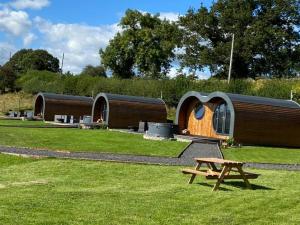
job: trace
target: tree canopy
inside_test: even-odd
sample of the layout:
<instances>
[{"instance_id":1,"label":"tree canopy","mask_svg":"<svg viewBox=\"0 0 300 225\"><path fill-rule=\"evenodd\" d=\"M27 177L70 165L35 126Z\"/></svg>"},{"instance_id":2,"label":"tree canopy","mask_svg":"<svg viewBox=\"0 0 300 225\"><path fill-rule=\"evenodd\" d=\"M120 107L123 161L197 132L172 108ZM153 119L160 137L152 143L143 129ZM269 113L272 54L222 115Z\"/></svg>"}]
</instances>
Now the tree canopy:
<instances>
[{"instance_id":1,"label":"tree canopy","mask_svg":"<svg viewBox=\"0 0 300 225\"><path fill-rule=\"evenodd\" d=\"M102 66L96 66L88 65L82 70L81 75L88 75L94 77L107 77L105 68Z\"/></svg>"},{"instance_id":2,"label":"tree canopy","mask_svg":"<svg viewBox=\"0 0 300 225\"><path fill-rule=\"evenodd\" d=\"M166 20L162 20L159 18L159 14L153 15L147 13L143 13L136 10L127 10L125 15L121 20L120 24L122 31L116 34L116 36L111 40L106 48L100 50L101 61L104 66L112 71L114 76L124 78L130 78L136 75L143 77L156 78L154 79L165 77L170 67L172 61L175 57L174 49L180 41L179 29L176 24Z\"/></svg>"},{"instance_id":3,"label":"tree canopy","mask_svg":"<svg viewBox=\"0 0 300 225\"><path fill-rule=\"evenodd\" d=\"M29 70L44 70L52 72L58 72L60 71L59 66L59 61L58 59L54 57L45 50L37 49L39 50L25 49L21 49L12 56L12 58L4 65L11 67L15 72L20 73L24 73Z\"/></svg>"},{"instance_id":4,"label":"tree canopy","mask_svg":"<svg viewBox=\"0 0 300 225\"><path fill-rule=\"evenodd\" d=\"M11 90L14 90L15 86L15 81L17 77L16 73L14 71L11 67L7 66L3 66L2 68L0 65L0 89L1 91L5 91L6 89L7 88Z\"/></svg>"},{"instance_id":5,"label":"tree canopy","mask_svg":"<svg viewBox=\"0 0 300 225\"><path fill-rule=\"evenodd\" d=\"M240 78L262 76L275 77L294 76L299 73L300 43L300 37L299 33L300 25L300 2L297 0L219 0L212 5L210 9L202 6L198 10L190 9L187 14L181 17L179 23L184 33L182 42L184 50L180 57L183 67L188 67L193 70L202 69L208 66L213 75L222 77L227 75L230 57L232 34L234 34L235 38L232 75Z\"/></svg>"}]
</instances>

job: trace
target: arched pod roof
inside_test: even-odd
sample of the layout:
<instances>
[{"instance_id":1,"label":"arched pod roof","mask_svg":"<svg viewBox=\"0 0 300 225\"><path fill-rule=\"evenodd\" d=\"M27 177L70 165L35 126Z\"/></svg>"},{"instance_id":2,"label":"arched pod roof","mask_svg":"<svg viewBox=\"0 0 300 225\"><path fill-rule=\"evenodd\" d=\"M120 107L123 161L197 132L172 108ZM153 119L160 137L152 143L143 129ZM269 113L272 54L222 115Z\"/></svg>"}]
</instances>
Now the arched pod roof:
<instances>
[{"instance_id":1,"label":"arched pod roof","mask_svg":"<svg viewBox=\"0 0 300 225\"><path fill-rule=\"evenodd\" d=\"M79 96L67 95L51 93L47 93L39 92L36 96L34 103L34 115L37 116L37 114L41 112L43 116L43 119L49 121L53 121L55 115L73 115L78 121L81 116L86 115L90 115L91 113L93 102L93 98L91 97Z\"/></svg>"},{"instance_id":2,"label":"arched pod roof","mask_svg":"<svg viewBox=\"0 0 300 225\"><path fill-rule=\"evenodd\" d=\"M66 95L62 94L48 93L41 92L37 94L36 97L37 99L40 95L44 100L62 100L84 102L84 103L88 102L91 103L93 102L93 98L91 97L80 96Z\"/></svg>"},{"instance_id":3,"label":"arched pod roof","mask_svg":"<svg viewBox=\"0 0 300 225\"><path fill-rule=\"evenodd\" d=\"M92 114L93 121L96 121L97 107L98 102L100 98L105 99L106 103L106 117L105 121L110 127L115 128L126 128L129 126L138 125L139 120L140 121L166 122L167 115L167 111L165 102L161 99L157 98L153 98L134 96L123 95L106 93L99 93L96 97L93 105Z\"/></svg>"},{"instance_id":4,"label":"arched pod roof","mask_svg":"<svg viewBox=\"0 0 300 225\"><path fill-rule=\"evenodd\" d=\"M156 98L152 98L136 96L121 95L117 94L105 93L100 93L96 96L95 100L96 100L100 97L103 97L109 101L112 100L126 101L131 102L135 102L151 104L161 104L165 105L165 103L162 99Z\"/></svg>"}]
</instances>

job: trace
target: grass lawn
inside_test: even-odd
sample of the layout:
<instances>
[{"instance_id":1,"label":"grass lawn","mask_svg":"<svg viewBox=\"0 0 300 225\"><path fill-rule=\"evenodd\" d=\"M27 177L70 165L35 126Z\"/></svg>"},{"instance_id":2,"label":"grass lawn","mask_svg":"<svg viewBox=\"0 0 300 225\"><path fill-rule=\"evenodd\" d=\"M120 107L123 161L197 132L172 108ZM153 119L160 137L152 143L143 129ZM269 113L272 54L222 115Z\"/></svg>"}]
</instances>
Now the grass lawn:
<instances>
[{"instance_id":1,"label":"grass lawn","mask_svg":"<svg viewBox=\"0 0 300 225\"><path fill-rule=\"evenodd\" d=\"M12 120L0 119L0 125L9 125L16 126L14 125L20 126L33 125L37 126L46 125L48 126L52 124L48 124L42 121L30 121L24 120L26 121L18 120Z\"/></svg>"},{"instance_id":2,"label":"grass lawn","mask_svg":"<svg viewBox=\"0 0 300 225\"><path fill-rule=\"evenodd\" d=\"M91 225L104 224L145 224L149 225L164 224L180 225L187 224L263 224L298 225L300 221L300 204L298 196L300 195L300 172L257 170L252 170L263 175L252 182L255 190L245 190L241 182L234 182L226 181L219 192L212 192L211 188L215 181L208 181L199 176L191 186L187 184L188 177L181 174L178 167L170 167L100 162L90 161L48 159L21 159L16 157L0 155L0 162L5 161L10 157L10 165L0 166L0 218L1 224L9 225L22 224L30 225L37 224Z\"/></svg>"},{"instance_id":3,"label":"grass lawn","mask_svg":"<svg viewBox=\"0 0 300 225\"><path fill-rule=\"evenodd\" d=\"M0 145L37 148L53 150L78 151L85 152L103 152L118 153L142 155L165 156L172 156L177 157L187 144L187 143L172 141L155 141L143 139L142 135L138 135L104 130L85 130L65 128L22 128L0 127Z\"/></svg>"},{"instance_id":4,"label":"grass lawn","mask_svg":"<svg viewBox=\"0 0 300 225\"><path fill-rule=\"evenodd\" d=\"M287 163L296 164L294 163L300 164L300 149L277 148L267 147L242 146L244 147L240 148L231 148L223 150L224 158L228 159L247 162L258 162L279 163Z\"/></svg>"}]
</instances>

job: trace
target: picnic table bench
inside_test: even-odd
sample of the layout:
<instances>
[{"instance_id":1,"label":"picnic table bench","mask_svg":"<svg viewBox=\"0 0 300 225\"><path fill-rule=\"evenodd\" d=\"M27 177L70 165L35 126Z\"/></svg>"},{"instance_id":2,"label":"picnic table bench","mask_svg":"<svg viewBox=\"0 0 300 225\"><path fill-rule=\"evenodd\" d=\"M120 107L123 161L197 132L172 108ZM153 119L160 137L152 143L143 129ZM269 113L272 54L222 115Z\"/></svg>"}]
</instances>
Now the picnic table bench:
<instances>
[{"instance_id":1,"label":"picnic table bench","mask_svg":"<svg viewBox=\"0 0 300 225\"><path fill-rule=\"evenodd\" d=\"M188 168L182 169L182 173L185 174L191 174L191 177L188 183L191 184L194 180L197 175L201 175L206 177L206 179L216 179L217 181L213 188L213 192L214 191L218 190L219 187L222 182L224 182L224 179L243 179L247 187L251 189L251 186L248 180L249 179L256 179L259 175L260 174L251 173L243 171L242 167L244 163L216 158L195 158L196 164L197 162L195 169L190 169ZM202 170L200 170L201 165L204 165L203 164L207 165L208 169ZM221 168L218 168L216 164L222 165L221 166Z\"/></svg>"}]
</instances>

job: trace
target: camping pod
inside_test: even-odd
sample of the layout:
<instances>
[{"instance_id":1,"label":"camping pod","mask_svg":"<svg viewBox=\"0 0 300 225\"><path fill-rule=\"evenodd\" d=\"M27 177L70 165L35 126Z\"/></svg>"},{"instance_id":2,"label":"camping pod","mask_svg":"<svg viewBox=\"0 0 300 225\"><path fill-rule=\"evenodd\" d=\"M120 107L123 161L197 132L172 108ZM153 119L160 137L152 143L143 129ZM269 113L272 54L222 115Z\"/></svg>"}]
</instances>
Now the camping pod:
<instances>
[{"instance_id":1,"label":"camping pod","mask_svg":"<svg viewBox=\"0 0 300 225\"><path fill-rule=\"evenodd\" d=\"M93 122L100 122L107 125L110 128L119 128L138 127L140 121L147 122L167 122L167 112L165 102L161 99L122 95L113 94L105 93L101 93L96 96L93 106L92 114L92 118Z\"/></svg>"},{"instance_id":2,"label":"camping pod","mask_svg":"<svg viewBox=\"0 0 300 225\"><path fill-rule=\"evenodd\" d=\"M80 118L85 115L91 115L92 108L93 104L93 98L89 97L79 96L66 95L50 93L38 93L35 99L34 104L34 117L40 117L46 121L54 121L56 115L61 115L72 116L75 122L79 122Z\"/></svg>"},{"instance_id":3,"label":"camping pod","mask_svg":"<svg viewBox=\"0 0 300 225\"><path fill-rule=\"evenodd\" d=\"M229 94L221 92L214 92L210 94L206 94L192 91L187 93L181 98L176 111L176 123L181 134L186 134L221 139L233 138L237 143L255 145L277 146L296 147L300 147L300 105L293 101L235 94Z\"/></svg>"}]
</instances>

